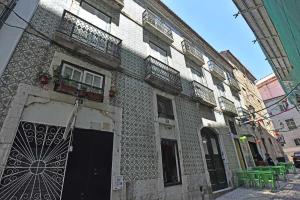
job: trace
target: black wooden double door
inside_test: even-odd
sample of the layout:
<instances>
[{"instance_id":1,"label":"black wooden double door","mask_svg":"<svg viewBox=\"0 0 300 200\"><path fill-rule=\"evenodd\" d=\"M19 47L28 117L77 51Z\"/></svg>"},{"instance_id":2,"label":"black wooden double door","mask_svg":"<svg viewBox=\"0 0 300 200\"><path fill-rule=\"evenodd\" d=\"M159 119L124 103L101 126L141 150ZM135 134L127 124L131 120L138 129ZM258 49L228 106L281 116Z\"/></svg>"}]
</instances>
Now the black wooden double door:
<instances>
[{"instance_id":1,"label":"black wooden double door","mask_svg":"<svg viewBox=\"0 0 300 200\"><path fill-rule=\"evenodd\" d=\"M228 185L225 170L223 161L217 136L214 132L209 129L204 128L201 132L205 154L207 167L208 168L212 190L215 191L223 189L228 187Z\"/></svg>"},{"instance_id":2,"label":"black wooden double door","mask_svg":"<svg viewBox=\"0 0 300 200\"><path fill-rule=\"evenodd\" d=\"M113 148L113 133L81 129L75 129L72 142L73 150L69 154L65 178L62 199L65 200L110 200L111 180L112 154Z\"/></svg>"}]
</instances>

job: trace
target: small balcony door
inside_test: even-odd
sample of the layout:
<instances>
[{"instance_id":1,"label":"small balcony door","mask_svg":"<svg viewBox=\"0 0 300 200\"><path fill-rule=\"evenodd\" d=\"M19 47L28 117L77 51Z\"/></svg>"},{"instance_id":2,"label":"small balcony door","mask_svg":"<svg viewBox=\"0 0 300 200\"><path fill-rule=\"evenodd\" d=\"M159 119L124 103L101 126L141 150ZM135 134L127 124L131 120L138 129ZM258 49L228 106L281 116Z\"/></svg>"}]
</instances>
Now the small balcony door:
<instances>
[{"instance_id":1,"label":"small balcony door","mask_svg":"<svg viewBox=\"0 0 300 200\"><path fill-rule=\"evenodd\" d=\"M113 133L82 129L75 129L73 137L73 151L69 153L64 184L62 200L94 200L98 199L105 200L110 200L111 184L112 151L113 149Z\"/></svg>"}]
</instances>

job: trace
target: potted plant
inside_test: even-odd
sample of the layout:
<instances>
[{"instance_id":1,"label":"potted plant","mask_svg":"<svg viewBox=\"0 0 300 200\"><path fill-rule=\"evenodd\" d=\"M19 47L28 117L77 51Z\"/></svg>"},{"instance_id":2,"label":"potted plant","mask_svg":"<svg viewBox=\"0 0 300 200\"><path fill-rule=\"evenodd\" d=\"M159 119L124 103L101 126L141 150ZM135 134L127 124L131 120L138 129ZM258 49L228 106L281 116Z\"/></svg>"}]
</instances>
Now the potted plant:
<instances>
[{"instance_id":1,"label":"potted plant","mask_svg":"<svg viewBox=\"0 0 300 200\"><path fill-rule=\"evenodd\" d=\"M90 92L86 92L86 98L90 100L95 101L102 102L103 100L103 95L99 93L88 91Z\"/></svg>"},{"instance_id":2,"label":"potted plant","mask_svg":"<svg viewBox=\"0 0 300 200\"><path fill-rule=\"evenodd\" d=\"M39 80L40 84L45 85L49 83L49 82L52 78L52 77L48 72L40 71L37 76L38 76L38 82Z\"/></svg>"}]
</instances>

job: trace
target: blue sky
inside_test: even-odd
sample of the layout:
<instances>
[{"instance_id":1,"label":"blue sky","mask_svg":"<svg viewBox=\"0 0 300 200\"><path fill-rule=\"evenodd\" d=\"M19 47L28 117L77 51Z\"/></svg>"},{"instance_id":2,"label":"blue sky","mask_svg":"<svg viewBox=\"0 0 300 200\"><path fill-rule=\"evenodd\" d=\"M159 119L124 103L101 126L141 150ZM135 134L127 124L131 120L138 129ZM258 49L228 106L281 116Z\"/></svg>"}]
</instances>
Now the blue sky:
<instances>
[{"instance_id":1,"label":"blue sky","mask_svg":"<svg viewBox=\"0 0 300 200\"><path fill-rule=\"evenodd\" d=\"M257 43L253 45L252 41L256 38L253 33L241 15L235 19L232 15L238 12L238 10L232 0L161 0L180 17L196 31L209 43L218 51L226 50L228 49L250 70L257 79L263 78L273 72L269 64L265 59L265 56Z\"/></svg>"}]
</instances>

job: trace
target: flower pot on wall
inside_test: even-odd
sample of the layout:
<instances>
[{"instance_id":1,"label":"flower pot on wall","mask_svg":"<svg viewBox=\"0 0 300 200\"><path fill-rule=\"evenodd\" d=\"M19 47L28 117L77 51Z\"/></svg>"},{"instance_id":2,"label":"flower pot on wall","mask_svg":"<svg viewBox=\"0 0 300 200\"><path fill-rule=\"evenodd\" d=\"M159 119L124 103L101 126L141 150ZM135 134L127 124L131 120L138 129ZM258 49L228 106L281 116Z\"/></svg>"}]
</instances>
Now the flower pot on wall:
<instances>
[{"instance_id":1,"label":"flower pot on wall","mask_svg":"<svg viewBox=\"0 0 300 200\"><path fill-rule=\"evenodd\" d=\"M98 93L90 92L86 92L86 98L93 101L103 102L103 95Z\"/></svg>"}]
</instances>

